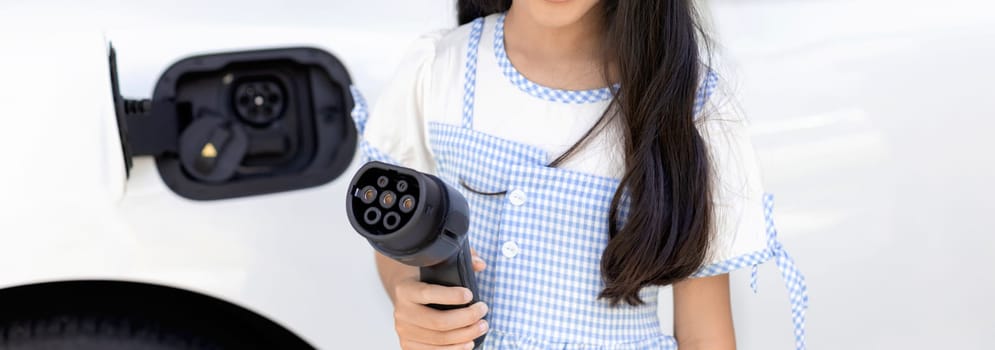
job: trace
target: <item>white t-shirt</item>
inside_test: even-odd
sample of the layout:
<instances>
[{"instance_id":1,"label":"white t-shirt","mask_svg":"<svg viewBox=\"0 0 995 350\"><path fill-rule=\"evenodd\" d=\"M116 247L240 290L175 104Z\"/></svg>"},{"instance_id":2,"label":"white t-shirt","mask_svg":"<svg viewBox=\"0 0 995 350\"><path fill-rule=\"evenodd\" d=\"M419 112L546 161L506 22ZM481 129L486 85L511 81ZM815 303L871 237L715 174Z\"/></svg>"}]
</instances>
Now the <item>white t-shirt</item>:
<instances>
[{"instance_id":1,"label":"white t-shirt","mask_svg":"<svg viewBox=\"0 0 995 350\"><path fill-rule=\"evenodd\" d=\"M366 144L405 166L429 173L436 173L436 163L429 145L428 122L437 122L460 125L463 105L464 83L470 26L462 26L425 35L414 42L378 101L372 107L362 136ZM763 262L756 259L767 246L762 184L746 123L729 98L719 93L712 93L699 113L698 126L709 147L714 181L715 232L708 261L699 276L711 275ZM548 97L562 90L546 88L527 80L509 63L501 41L496 46L496 26L488 25L483 28L478 54L473 126L475 130L501 138L541 147L553 158L561 154L580 139L600 117L608 105L609 100L596 98L579 103L559 101ZM559 167L618 179L623 174L623 154L611 127L607 129ZM600 96L602 91L590 90L583 95Z\"/></svg>"}]
</instances>

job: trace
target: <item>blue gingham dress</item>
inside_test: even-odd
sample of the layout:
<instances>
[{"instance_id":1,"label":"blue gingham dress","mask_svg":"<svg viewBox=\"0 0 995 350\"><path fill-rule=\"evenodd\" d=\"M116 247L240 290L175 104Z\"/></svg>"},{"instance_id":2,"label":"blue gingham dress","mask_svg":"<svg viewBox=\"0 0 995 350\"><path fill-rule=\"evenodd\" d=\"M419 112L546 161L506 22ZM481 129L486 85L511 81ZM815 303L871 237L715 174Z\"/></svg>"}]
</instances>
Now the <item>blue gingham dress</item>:
<instances>
[{"instance_id":1,"label":"blue gingham dress","mask_svg":"<svg viewBox=\"0 0 995 350\"><path fill-rule=\"evenodd\" d=\"M612 197L619 184L619 179L546 166L550 158L545 150L535 146L501 138L474 130L474 109L477 74L477 53L485 21L481 18L470 24L463 79L462 115L459 124L428 122L428 143L435 158L437 174L466 197L472 212L470 235L471 244L488 264L487 269L477 275L482 300L488 304L490 331L482 348L490 350L594 350L677 349L676 338L662 332L657 313L658 286L645 287L639 294L646 304L613 306L597 297L604 287L600 269L601 255L608 242L608 215ZM767 195L763 197L767 228L767 248L703 267L695 276L700 277L720 274L744 267L753 267L751 285L755 288L756 265L774 259L790 292L796 349L804 349L804 317L807 304L807 293L804 279L778 241L771 214L773 198ZM595 94L581 94L545 89L522 78L520 86L534 96L567 103L603 98ZM357 101L353 116L361 136L365 130L368 112L358 90L352 89ZM361 147L367 159L399 163L387 153L363 139ZM698 95L697 111L715 86L715 75L708 75ZM518 78L506 57L497 59L510 79ZM462 184L483 192L498 192L502 195L482 195L465 190ZM497 26L503 25L503 15L497 18ZM494 40L494 46L503 45L503 40Z\"/></svg>"}]
</instances>

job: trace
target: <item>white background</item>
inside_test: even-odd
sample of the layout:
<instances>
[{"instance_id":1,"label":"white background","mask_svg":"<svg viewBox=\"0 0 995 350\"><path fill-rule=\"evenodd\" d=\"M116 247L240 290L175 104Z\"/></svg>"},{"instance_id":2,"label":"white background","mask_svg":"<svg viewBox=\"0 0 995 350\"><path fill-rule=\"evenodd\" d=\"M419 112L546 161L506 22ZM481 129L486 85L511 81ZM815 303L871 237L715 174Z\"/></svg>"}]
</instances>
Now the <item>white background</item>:
<instances>
[{"instance_id":1,"label":"white background","mask_svg":"<svg viewBox=\"0 0 995 350\"><path fill-rule=\"evenodd\" d=\"M995 9L986 1L805 0L722 0L707 5L723 54L729 84L751 121L768 189L778 196L776 215L783 242L809 280L808 340L811 349L990 349L995 327L995 239L992 224L995 170L995 120ZM79 276L121 276L164 281L227 297L277 320L324 348L392 348L394 343L389 304L379 289L366 244L353 234L339 213L342 180L314 190L206 205L171 198L145 159L109 218L124 223L123 235L165 231L154 240L106 247L96 254L77 257L94 268L67 268L57 261L0 273L0 283ZM39 31L67 31L98 27L118 49L122 89L128 97L148 96L160 72L175 60L195 53L304 44L320 46L342 58L358 86L374 101L409 42L421 33L454 24L451 1L286 1L227 1L2 2L0 40L31 38ZM742 349L788 349L792 345L789 305L778 271L770 263L760 270L760 294L754 295L747 285L748 271L734 272L734 310L739 344ZM143 274L159 261L151 258L181 243L199 243L181 248L223 260L202 260L218 269L174 268L171 276ZM4 256L30 257L45 253L24 249L25 238L48 234L50 244L64 244L59 235L25 221L0 227ZM104 266L131 260L107 257L138 246L145 263L120 271ZM49 61L69 64L77 57L68 53ZM6 151L21 144L8 139L1 144ZM5 121L26 115L2 115ZM192 237L199 230L215 234ZM85 243L65 247L77 251ZM6 63L0 46L0 66ZM202 216L206 207L215 215Z\"/></svg>"}]
</instances>

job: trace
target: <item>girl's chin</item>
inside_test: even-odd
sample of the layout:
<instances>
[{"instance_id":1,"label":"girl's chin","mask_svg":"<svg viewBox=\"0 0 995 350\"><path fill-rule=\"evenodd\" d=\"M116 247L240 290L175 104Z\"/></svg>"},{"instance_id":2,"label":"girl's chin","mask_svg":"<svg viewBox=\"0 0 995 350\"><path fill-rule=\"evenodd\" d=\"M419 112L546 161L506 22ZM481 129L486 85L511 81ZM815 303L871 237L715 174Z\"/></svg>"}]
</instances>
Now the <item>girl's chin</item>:
<instances>
[{"instance_id":1,"label":"girl's chin","mask_svg":"<svg viewBox=\"0 0 995 350\"><path fill-rule=\"evenodd\" d=\"M530 0L528 1L522 1L523 12L528 13L531 18L539 24L546 27L561 27L575 23L579 20L595 6L597 6L599 0ZM658 1L656 0L635 0L638 1Z\"/></svg>"}]
</instances>

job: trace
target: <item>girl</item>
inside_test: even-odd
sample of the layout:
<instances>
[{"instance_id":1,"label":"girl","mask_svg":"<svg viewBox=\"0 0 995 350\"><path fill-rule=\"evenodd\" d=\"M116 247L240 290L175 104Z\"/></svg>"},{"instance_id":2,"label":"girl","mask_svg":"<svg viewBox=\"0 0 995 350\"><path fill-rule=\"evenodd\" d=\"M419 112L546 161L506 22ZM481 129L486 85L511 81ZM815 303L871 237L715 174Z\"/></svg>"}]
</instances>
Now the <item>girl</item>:
<instances>
[{"instance_id":1,"label":"girl","mask_svg":"<svg viewBox=\"0 0 995 350\"><path fill-rule=\"evenodd\" d=\"M770 219L770 199L764 196L744 121L715 93L717 80L700 54L706 47L691 0L458 0L459 27L419 38L370 115L360 99L354 112L366 159L389 162L435 174L460 190L471 206L470 242L479 254L475 261L482 302L463 309L438 311L424 304L463 304L471 300L468 289L419 283L417 270L377 255L381 279L395 306L395 326L402 349L472 349L474 338L487 333L483 349L692 349L734 349L727 272L776 258L792 294L796 346L803 349L804 281L777 241ZM674 336L663 334L657 318L658 288L673 285Z\"/></svg>"}]
</instances>

